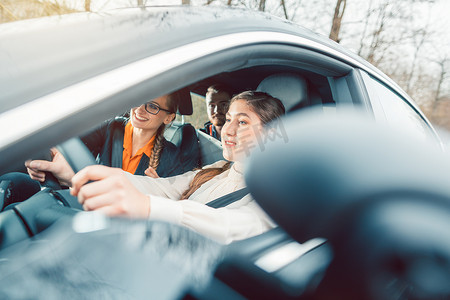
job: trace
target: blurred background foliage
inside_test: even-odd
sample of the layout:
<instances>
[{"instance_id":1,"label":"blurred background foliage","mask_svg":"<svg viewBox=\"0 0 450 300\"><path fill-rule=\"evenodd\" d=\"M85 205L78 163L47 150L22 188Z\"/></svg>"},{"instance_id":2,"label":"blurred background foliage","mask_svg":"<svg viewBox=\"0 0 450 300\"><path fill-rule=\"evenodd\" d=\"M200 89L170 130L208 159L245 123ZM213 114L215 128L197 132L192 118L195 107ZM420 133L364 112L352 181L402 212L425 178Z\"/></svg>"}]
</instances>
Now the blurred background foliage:
<instances>
[{"instance_id":1,"label":"blurred background foliage","mask_svg":"<svg viewBox=\"0 0 450 300\"><path fill-rule=\"evenodd\" d=\"M8 22L20 20L25 19L47 16L64 14L77 12L80 11L69 6L56 2L47 1L31 0L0 0L0 23Z\"/></svg>"},{"instance_id":2,"label":"blurred background foliage","mask_svg":"<svg viewBox=\"0 0 450 300\"><path fill-rule=\"evenodd\" d=\"M435 126L450 130L450 24L448 16L450 12L450 0L444 0L172 0L159 1L151 0L0 0L0 22L10 22L24 19L86 11L96 12L118 7L153 5L191 5L204 6L208 5L240 7L267 12L300 24L334 40L366 59L393 79L412 97ZM194 97L195 109L202 110L203 101L202 97Z\"/></svg>"}]
</instances>

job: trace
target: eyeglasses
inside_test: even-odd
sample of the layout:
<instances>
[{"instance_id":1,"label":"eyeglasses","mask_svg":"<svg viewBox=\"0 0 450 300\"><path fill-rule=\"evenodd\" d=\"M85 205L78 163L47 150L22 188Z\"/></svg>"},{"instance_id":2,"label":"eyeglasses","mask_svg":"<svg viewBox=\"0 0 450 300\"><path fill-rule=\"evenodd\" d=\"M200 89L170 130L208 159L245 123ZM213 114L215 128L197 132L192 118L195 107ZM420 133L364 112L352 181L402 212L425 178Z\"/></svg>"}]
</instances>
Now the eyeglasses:
<instances>
[{"instance_id":1,"label":"eyeglasses","mask_svg":"<svg viewBox=\"0 0 450 300\"><path fill-rule=\"evenodd\" d=\"M153 102L148 102L146 103L145 104L145 110L149 113L154 115L158 114L160 110L164 111L170 114L174 113L170 111L162 108L157 104Z\"/></svg>"}]
</instances>

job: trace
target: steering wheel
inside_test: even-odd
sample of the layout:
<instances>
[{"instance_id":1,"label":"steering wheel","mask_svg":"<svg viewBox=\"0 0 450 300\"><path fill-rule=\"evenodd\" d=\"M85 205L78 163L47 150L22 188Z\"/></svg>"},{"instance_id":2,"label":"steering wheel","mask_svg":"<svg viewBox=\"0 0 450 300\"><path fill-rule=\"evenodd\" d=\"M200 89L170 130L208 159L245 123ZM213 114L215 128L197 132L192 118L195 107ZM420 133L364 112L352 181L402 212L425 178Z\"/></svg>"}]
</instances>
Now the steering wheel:
<instances>
[{"instance_id":1,"label":"steering wheel","mask_svg":"<svg viewBox=\"0 0 450 300\"><path fill-rule=\"evenodd\" d=\"M56 187L60 187L59 183L56 178L50 176L46 176L48 182L52 182L56 188L43 190L35 194L28 199L15 205L13 208L0 212L0 250L8 246L30 237L44 230L63 216L73 215L83 209L78 202L77 198L71 195L68 189L63 190ZM61 152L75 173L87 166L97 164L91 153L79 138L72 138L55 147Z\"/></svg>"},{"instance_id":2,"label":"steering wheel","mask_svg":"<svg viewBox=\"0 0 450 300\"><path fill-rule=\"evenodd\" d=\"M76 173L85 167L91 165L95 165L96 162L92 154L89 150L79 138L75 137L68 140L56 146L56 148L64 157L74 172ZM53 190L61 190L62 188L57 178L50 172L46 171L45 174L45 179L42 185L49 188ZM53 159L48 151L43 159L51 161Z\"/></svg>"},{"instance_id":3,"label":"steering wheel","mask_svg":"<svg viewBox=\"0 0 450 300\"><path fill-rule=\"evenodd\" d=\"M88 166L97 164L95 159L92 154L82 141L77 137L76 138L72 138L56 146L58 150L64 157L75 173L79 172L79 171Z\"/></svg>"}]
</instances>

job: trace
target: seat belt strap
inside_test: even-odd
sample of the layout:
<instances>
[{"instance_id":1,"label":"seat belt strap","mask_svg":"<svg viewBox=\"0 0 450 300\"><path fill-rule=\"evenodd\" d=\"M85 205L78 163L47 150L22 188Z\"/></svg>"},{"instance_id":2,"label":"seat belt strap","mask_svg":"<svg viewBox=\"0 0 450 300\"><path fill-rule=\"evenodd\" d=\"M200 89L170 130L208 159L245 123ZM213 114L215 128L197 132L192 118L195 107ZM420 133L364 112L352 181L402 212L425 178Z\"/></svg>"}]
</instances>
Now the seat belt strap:
<instances>
[{"instance_id":1,"label":"seat belt strap","mask_svg":"<svg viewBox=\"0 0 450 300\"><path fill-rule=\"evenodd\" d=\"M114 167L118 168L122 168L123 152L124 132L123 128L118 128L117 125L114 129L113 135L111 159L111 166Z\"/></svg>"},{"instance_id":2,"label":"seat belt strap","mask_svg":"<svg viewBox=\"0 0 450 300\"><path fill-rule=\"evenodd\" d=\"M249 192L248 188L246 187L231 193L225 195L209 202L206 205L214 208L218 208L225 207L241 199L246 196Z\"/></svg>"}]
</instances>

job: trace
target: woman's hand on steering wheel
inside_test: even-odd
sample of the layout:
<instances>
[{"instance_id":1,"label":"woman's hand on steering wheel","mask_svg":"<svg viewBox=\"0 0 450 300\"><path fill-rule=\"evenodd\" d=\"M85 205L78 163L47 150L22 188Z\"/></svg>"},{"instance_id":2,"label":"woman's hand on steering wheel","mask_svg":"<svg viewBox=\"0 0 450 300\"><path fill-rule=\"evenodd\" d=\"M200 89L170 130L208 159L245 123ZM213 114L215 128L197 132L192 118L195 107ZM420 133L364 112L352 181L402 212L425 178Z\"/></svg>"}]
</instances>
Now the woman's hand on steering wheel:
<instances>
[{"instance_id":1,"label":"woman's hand on steering wheel","mask_svg":"<svg viewBox=\"0 0 450 300\"><path fill-rule=\"evenodd\" d=\"M71 186L71 180L75 173L74 172L66 160L60 152L55 148L51 148L52 161L40 160L30 160L25 162L25 166L27 167L27 171L31 178L40 182L44 182L46 178L45 171L50 172L57 178L61 185Z\"/></svg>"},{"instance_id":2,"label":"woman's hand on steering wheel","mask_svg":"<svg viewBox=\"0 0 450 300\"><path fill-rule=\"evenodd\" d=\"M148 218L150 211L150 201L149 197L141 193L128 179L123 170L99 165L88 166L73 176L72 181L72 195L77 196L79 201L83 206L84 210L89 211L98 211L106 214L110 216L125 216L133 218Z\"/></svg>"}]
</instances>

